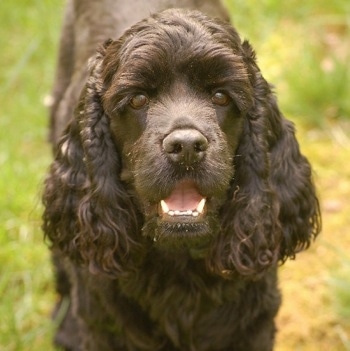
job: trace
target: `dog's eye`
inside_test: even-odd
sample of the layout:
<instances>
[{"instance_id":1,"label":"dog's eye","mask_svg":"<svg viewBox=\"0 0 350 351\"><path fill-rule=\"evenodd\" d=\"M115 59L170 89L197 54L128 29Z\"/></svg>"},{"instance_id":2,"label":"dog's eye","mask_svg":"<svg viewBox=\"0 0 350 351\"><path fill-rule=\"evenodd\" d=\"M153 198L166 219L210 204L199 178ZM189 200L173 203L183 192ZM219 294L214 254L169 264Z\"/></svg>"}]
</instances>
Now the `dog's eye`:
<instances>
[{"instance_id":1,"label":"dog's eye","mask_svg":"<svg viewBox=\"0 0 350 351\"><path fill-rule=\"evenodd\" d=\"M135 109L140 109L145 106L148 102L148 97L142 94L138 94L131 98L130 102L130 106Z\"/></svg>"},{"instance_id":2,"label":"dog's eye","mask_svg":"<svg viewBox=\"0 0 350 351\"><path fill-rule=\"evenodd\" d=\"M229 104L231 100L229 96L226 94L222 92L216 92L212 97L212 102L217 105L221 106L225 106Z\"/></svg>"}]
</instances>

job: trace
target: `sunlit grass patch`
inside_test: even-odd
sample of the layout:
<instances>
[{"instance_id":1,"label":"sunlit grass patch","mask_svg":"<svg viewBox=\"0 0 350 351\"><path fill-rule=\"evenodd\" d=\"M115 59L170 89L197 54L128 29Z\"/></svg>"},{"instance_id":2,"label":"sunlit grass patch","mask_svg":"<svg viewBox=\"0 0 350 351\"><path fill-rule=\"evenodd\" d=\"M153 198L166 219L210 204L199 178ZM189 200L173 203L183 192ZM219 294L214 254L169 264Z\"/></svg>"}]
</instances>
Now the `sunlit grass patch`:
<instances>
[{"instance_id":1,"label":"sunlit grass patch","mask_svg":"<svg viewBox=\"0 0 350 351\"><path fill-rule=\"evenodd\" d=\"M232 12L232 20L244 37L249 39L258 52L258 57L262 71L267 79L275 85L283 111L289 116L309 126L328 127L329 123L333 123L343 119L350 120L350 70L349 66L350 58L350 2L342 0L330 2L312 0L303 2L296 0L285 2L274 0L268 0L257 2L252 0L242 1L226 0Z\"/></svg>"}]
</instances>

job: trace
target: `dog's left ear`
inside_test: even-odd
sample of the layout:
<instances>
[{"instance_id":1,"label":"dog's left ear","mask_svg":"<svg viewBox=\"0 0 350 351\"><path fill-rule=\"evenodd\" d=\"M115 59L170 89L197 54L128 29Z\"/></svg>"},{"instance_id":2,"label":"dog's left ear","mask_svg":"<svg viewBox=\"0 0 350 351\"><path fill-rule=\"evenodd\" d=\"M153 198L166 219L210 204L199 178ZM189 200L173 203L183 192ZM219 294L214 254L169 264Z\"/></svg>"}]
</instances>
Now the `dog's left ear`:
<instances>
[{"instance_id":1,"label":"dog's left ear","mask_svg":"<svg viewBox=\"0 0 350 351\"><path fill-rule=\"evenodd\" d=\"M301 153L295 135L293 124L285 119L280 112L275 98L268 83L264 79L255 61L255 54L248 42L244 42L242 48L246 65L253 89L253 105L247 113L240 142L235 157L235 174L228 200L222 211L222 229L214 248L209 266L218 273L236 272L248 276L258 276L279 261L283 262L289 257L294 258L296 253L308 247L311 241L320 232L320 212L313 182L310 164Z\"/></svg>"},{"instance_id":2,"label":"dog's left ear","mask_svg":"<svg viewBox=\"0 0 350 351\"><path fill-rule=\"evenodd\" d=\"M308 248L312 241L319 233L321 229L321 217L319 203L317 197L312 175L312 168L306 157L301 154L299 146L295 136L295 128L293 123L282 118L274 127L276 121L270 119L271 127L276 128L276 133L271 135L269 142L270 162L270 178L271 186L277 198L279 206L279 217L282 233L282 239L279 250L279 258L282 263L288 258L295 258L295 254L303 250Z\"/></svg>"}]
</instances>

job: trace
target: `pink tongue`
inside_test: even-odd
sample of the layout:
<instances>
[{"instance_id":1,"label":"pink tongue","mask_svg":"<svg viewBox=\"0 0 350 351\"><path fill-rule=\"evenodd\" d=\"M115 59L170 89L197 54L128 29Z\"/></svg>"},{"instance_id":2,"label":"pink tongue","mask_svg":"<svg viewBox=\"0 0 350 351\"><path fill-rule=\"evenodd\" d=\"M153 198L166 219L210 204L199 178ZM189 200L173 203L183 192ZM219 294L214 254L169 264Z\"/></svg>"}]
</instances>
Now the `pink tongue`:
<instances>
[{"instance_id":1,"label":"pink tongue","mask_svg":"<svg viewBox=\"0 0 350 351\"><path fill-rule=\"evenodd\" d=\"M170 210L177 210L181 211L190 210L195 210L200 201L203 199L203 196L199 194L199 193L193 182L185 181L178 184L174 189L170 196L164 200L168 206Z\"/></svg>"}]
</instances>

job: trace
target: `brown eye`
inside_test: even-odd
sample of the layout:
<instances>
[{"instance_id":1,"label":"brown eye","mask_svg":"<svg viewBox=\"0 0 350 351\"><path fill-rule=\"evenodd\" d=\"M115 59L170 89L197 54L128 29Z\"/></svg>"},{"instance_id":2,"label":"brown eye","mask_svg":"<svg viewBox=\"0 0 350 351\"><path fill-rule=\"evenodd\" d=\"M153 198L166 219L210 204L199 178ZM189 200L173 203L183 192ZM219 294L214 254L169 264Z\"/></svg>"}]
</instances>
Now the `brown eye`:
<instances>
[{"instance_id":1,"label":"brown eye","mask_svg":"<svg viewBox=\"0 0 350 351\"><path fill-rule=\"evenodd\" d=\"M135 109L140 109L145 106L148 102L148 97L142 94L136 94L130 101L130 106Z\"/></svg>"},{"instance_id":2,"label":"brown eye","mask_svg":"<svg viewBox=\"0 0 350 351\"><path fill-rule=\"evenodd\" d=\"M229 96L226 94L222 92L216 92L212 97L212 102L217 105L221 106L225 106L228 105L231 100Z\"/></svg>"}]
</instances>

